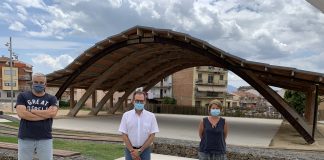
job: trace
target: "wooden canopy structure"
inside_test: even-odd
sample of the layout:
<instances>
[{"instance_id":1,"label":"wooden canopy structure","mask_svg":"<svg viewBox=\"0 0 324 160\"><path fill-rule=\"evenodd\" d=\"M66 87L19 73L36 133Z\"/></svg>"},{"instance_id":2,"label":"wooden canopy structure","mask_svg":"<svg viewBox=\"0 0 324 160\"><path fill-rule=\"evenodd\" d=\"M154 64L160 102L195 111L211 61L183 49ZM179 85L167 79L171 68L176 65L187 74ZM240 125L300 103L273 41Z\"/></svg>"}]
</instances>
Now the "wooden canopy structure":
<instances>
[{"instance_id":1,"label":"wooden canopy structure","mask_svg":"<svg viewBox=\"0 0 324 160\"><path fill-rule=\"evenodd\" d=\"M47 75L48 82L48 86L55 86L60 88L56 95L59 99L67 88L85 88L86 92L70 111L68 115L75 116L88 98L97 90L104 90L108 92L92 110L90 114L96 115L103 106L113 95L117 91L121 91L125 92L123 96L110 110L114 112L133 91L139 87L144 87L144 91L147 91L165 77L183 69L198 66L212 66L225 68L232 71L246 81L270 102L292 125L304 138L309 143L313 143L317 117L317 95L324 95L324 85L323 74L311 72L290 68L249 61L230 54L211 45L206 42L182 33L171 31L173 30L151 28L149 27L136 26L118 34L97 43L78 57L64 69L56 71ZM307 103L305 116L306 120L298 114L270 87L270 85L283 88L305 92L307 96Z\"/></svg>"}]
</instances>

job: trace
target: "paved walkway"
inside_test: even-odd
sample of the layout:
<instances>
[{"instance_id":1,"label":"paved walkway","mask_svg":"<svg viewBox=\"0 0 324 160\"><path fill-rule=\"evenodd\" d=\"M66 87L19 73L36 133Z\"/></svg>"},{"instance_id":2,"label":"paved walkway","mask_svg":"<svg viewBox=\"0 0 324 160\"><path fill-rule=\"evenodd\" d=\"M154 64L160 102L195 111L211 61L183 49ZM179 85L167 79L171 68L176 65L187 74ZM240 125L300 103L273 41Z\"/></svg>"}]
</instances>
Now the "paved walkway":
<instances>
[{"instance_id":1,"label":"paved walkway","mask_svg":"<svg viewBox=\"0 0 324 160\"><path fill-rule=\"evenodd\" d=\"M240 145L249 146L259 146L268 147L271 140L275 135L282 121L280 120L259 119L255 118L242 118L226 117L227 122L229 122L230 129L229 130L228 144ZM197 130L199 121L201 120L203 116L170 115L160 114L156 114L160 129L160 131L157 135L157 137L175 138L179 139L190 140L198 140ZM103 133L108 133L119 134L118 130L119 122L120 124L121 115L99 116L95 117L91 116L84 116L85 114L82 116L74 118L68 117L63 117L54 120L53 128L56 128L96 132ZM153 154L151 159L164 160L176 160L189 159L178 157L165 155ZM319 124L324 124L324 121L318 121ZM117 160L125 159L123 157ZM300 141L304 142L303 140Z\"/></svg>"},{"instance_id":2,"label":"paved walkway","mask_svg":"<svg viewBox=\"0 0 324 160\"><path fill-rule=\"evenodd\" d=\"M5 119L0 118L0 122L11 122Z\"/></svg>"},{"instance_id":3,"label":"paved walkway","mask_svg":"<svg viewBox=\"0 0 324 160\"><path fill-rule=\"evenodd\" d=\"M236 145L251 146L268 147L272 139L275 135L279 128L281 124L282 120L264 119L250 118L246 118L226 117L226 119L229 124L229 133L227 141L228 144ZM156 136L158 137L178 139L199 141L198 130L198 126L199 122L204 116L173 115L161 114L156 114L157 119L160 131ZM96 116L98 117L90 116L85 116L74 118L68 117L54 120L53 127L55 128L77 130L90 131L102 133L106 133L119 134L118 129L121 119L121 115L113 115L109 116Z\"/></svg>"}]
</instances>

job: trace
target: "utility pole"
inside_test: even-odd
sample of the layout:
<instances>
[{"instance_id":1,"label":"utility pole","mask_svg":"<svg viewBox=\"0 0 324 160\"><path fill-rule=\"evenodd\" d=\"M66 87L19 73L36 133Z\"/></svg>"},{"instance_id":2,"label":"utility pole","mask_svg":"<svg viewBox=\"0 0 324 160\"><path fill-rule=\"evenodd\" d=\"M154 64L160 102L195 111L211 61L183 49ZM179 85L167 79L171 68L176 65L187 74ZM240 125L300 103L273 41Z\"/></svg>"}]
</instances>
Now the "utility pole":
<instances>
[{"instance_id":1,"label":"utility pole","mask_svg":"<svg viewBox=\"0 0 324 160\"><path fill-rule=\"evenodd\" d=\"M13 63L13 58L12 60L13 55L12 46L12 41L10 36L10 40L8 44L8 41L5 45L9 47L8 51L10 52L10 84L11 92L10 90L11 94L10 93L11 97L11 110L13 114L13 107L14 109L13 104L13 69L12 71Z\"/></svg>"}]
</instances>

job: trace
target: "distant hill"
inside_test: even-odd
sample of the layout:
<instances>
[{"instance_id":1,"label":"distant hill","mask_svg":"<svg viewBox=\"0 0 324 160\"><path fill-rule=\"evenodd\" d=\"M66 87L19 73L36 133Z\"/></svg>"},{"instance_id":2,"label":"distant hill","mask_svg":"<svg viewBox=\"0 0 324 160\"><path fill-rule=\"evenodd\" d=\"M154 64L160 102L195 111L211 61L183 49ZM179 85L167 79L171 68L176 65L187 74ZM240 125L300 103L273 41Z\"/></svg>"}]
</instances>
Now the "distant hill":
<instances>
[{"instance_id":1,"label":"distant hill","mask_svg":"<svg viewBox=\"0 0 324 160\"><path fill-rule=\"evenodd\" d=\"M227 91L228 93L232 93L238 90L237 89L237 88L231 85L228 85L227 87Z\"/></svg>"}]
</instances>

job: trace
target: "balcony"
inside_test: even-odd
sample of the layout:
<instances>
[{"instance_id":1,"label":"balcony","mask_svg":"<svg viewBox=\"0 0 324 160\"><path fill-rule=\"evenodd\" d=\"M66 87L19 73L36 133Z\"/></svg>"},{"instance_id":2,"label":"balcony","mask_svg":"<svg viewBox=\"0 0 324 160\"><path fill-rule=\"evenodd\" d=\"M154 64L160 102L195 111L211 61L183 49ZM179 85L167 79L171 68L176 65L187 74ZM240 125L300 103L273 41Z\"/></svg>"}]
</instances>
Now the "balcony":
<instances>
[{"instance_id":1,"label":"balcony","mask_svg":"<svg viewBox=\"0 0 324 160\"><path fill-rule=\"evenodd\" d=\"M172 87L172 83L163 83L162 87L160 83L160 82L153 87L155 88L171 88Z\"/></svg>"},{"instance_id":2,"label":"balcony","mask_svg":"<svg viewBox=\"0 0 324 160\"><path fill-rule=\"evenodd\" d=\"M204 99L221 98L224 98L225 96L225 94L221 92L200 92L196 91L195 93L195 97L197 98Z\"/></svg>"},{"instance_id":3,"label":"balcony","mask_svg":"<svg viewBox=\"0 0 324 160\"><path fill-rule=\"evenodd\" d=\"M18 79L18 80L22 80L31 81L32 79L30 75L20 75Z\"/></svg>"},{"instance_id":4,"label":"balcony","mask_svg":"<svg viewBox=\"0 0 324 160\"><path fill-rule=\"evenodd\" d=\"M214 80L213 83L208 83L207 81L203 82L203 80L199 79L197 81L196 79L196 84L199 85L208 85L213 86L211 85L226 86L227 85L227 81L225 80Z\"/></svg>"},{"instance_id":5,"label":"balcony","mask_svg":"<svg viewBox=\"0 0 324 160\"><path fill-rule=\"evenodd\" d=\"M219 73L224 74L228 71L225 69L216 67L202 66L200 67L196 67L196 70L202 72L208 72Z\"/></svg>"}]
</instances>

